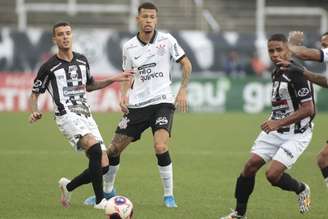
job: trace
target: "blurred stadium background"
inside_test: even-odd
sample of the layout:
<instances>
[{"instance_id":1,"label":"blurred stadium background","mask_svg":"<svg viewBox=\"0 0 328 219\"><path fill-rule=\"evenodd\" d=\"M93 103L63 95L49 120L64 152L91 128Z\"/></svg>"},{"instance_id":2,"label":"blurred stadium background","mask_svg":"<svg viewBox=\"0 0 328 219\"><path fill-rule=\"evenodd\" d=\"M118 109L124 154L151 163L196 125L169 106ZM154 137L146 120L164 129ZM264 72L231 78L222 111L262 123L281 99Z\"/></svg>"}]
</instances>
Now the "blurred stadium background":
<instances>
[{"instance_id":1,"label":"blurred stadium background","mask_svg":"<svg viewBox=\"0 0 328 219\"><path fill-rule=\"evenodd\" d=\"M177 113L171 147L175 170L175 188L179 209L170 212L160 204L161 187L151 147L151 135L147 132L142 141L138 141L125 152L117 183L117 189L132 200L136 208L136 219L213 219L227 213L234 204L233 193L235 180L248 154L249 149L259 131L259 124L265 119L270 108L271 83L270 78L270 64L266 51L266 36L277 32L287 34L291 30L305 31L305 45L320 48L319 39L321 34L328 30L328 1L322 0L152 0L159 8L159 29L172 33L185 50L193 65L192 77L189 88L190 110L197 113L181 114ZM81 205L82 200L91 193L91 188L85 187L74 195L73 208L67 211L57 204L58 194L56 183L61 174L72 176L85 166L85 158L72 152L67 143L57 130L49 112L43 120L31 127L27 122L28 101L33 79L40 65L56 51L51 40L51 26L58 21L70 21L74 29L74 49L88 56L94 76L101 78L121 70L121 45L136 32L135 17L139 0L0 0L0 128L3 139L0 149L0 218L102 218L104 214ZM316 86L317 109L319 113L315 120L316 125L312 144L291 172L311 185L313 196L313 211L303 219L327 219L327 191L315 162L315 155L327 139L328 107L328 92ZM249 218L284 219L295 219L300 217L297 211L295 197L270 187L261 170L255 191L250 203ZM97 122L106 142L110 140L121 113L106 113L118 110L118 84L90 94L89 99ZM311 70L326 74L326 66L320 63L304 62ZM48 95L42 95L41 110L50 111L52 104ZM176 90L180 77L179 68L174 66L172 73Z\"/></svg>"},{"instance_id":2,"label":"blurred stadium background","mask_svg":"<svg viewBox=\"0 0 328 219\"><path fill-rule=\"evenodd\" d=\"M162 1L155 0L159 8L159 29L171 32L178 40L192 61L193 67L193 77L190 88L190 103L192 111L242 111L256 113L265 110L270 104L270 86L267 82L270 77L270 63L266 51L266 37L272 33L280 32L287 34L291 30L302 30L306 33L305 45L320 48L319 41L320 34L327 30L328 17L327 13L328 1L320 0L293 0L289 1L275 0L169 0ZM121 67L121 44L136 32L135 16L140 0L58 0L54 1L42 0L0 0L0 7L0 111L26 111L31 82L40 65L56 51L51 40L51 26L58 21L70 21L75 29L74 46L75 50L86 54L90 61L93 74L100 77L120 71ZM93 110L98 111L117 111L117 85L106 90L93 94ZM319 110L328 111L328 104L325 100L325 94L317 88L318 106ZM325 73L325 65L307 61L306 65L312 70ZM49 99L45 98L43 108L47 109L52 106ZM173 77L178 79L180 74L176 66L172 72Z\"/></svg>"}]
</instances>

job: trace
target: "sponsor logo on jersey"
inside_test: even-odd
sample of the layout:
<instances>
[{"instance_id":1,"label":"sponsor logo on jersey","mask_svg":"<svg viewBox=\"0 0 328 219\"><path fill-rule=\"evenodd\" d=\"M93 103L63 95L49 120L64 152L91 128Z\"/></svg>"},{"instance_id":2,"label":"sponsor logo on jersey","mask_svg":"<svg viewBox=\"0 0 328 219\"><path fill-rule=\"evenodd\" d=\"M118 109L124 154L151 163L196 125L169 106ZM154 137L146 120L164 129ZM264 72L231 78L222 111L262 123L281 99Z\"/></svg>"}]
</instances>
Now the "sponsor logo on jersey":
<instances>
[{"instance_id":1,"label":"sponsor logo on jersey","mask_svg":"<svg viewBox=\"0 0 328 219\"><path fill-rule=\"evenodd\" d=\"M121 120L118 125L120 129L126 129L129 121L130 121L125 115Z\"/></svg>"},{"instance_id":2,"label":"sponsor logo on jersey","mask_svg":"<svg viewBox=\"0 0 328 219\"><path fill-rule=\"evenodd\" d=\"M158 117L155 122L156 125L164 125L168 124L168 120L167 117Z\"/></svg>"},{"instance_id":3,"label":"sponsor logo on jersey","mask_svg":"<svg viewBox=\"0 0 328 219\"><path fill-rule=\"evenodd\" d=\"M298 96L303 97L307 96L310 92L311 91L307 88L302 88L297 92Z\"/></svg>"},{"instance_id":4,"label":"sponsor logo on jersey","mask_svg":"<svg viewBox=\"0 0 328 219\"><path fill-rule=\"evenodd\" d=\"M85 85L79 85L79 86L63 87L63 95L66 96L82 95L85 93Z\"/></svg>"},{"instance_id":5,"label":"sponsor logo on jersey","mask_svg":"<svg viewBox=\"0 0 328 219\"><path fill-rule=\"evenodd\" d=\"M42 81L41 80L37 80L35 81L33 86L36 88L41 86L42 85Z\"/></svg>"}]
</instances>

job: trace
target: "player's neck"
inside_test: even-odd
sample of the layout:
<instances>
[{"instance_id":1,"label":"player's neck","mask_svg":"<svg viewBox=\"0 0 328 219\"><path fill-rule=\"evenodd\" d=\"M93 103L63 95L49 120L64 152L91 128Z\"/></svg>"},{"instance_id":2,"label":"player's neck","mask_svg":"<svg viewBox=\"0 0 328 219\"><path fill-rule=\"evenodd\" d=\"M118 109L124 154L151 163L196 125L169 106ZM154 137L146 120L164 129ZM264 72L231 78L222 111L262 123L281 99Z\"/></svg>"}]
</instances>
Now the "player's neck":
<instances>
[{"instance_id":1,"label":"player's neck","mask_svg":"<svg viewBox=\"0 0 328 219\"><path fill-rule=\"evenodd\" d=\"M72 61L73 57L73 53L71 49L67 49L69 50L59 50L57 54L57 57L68 62Z\"/></svg>"},{"instance_id":2,"label":"player's neck","mask_svg":"<svg viewBox=\"0 0 328 219\"><path fill-rule=\"evenodd\" d=\"M151 31L153 32L139 32L139 35L140 41L141 39L144 43L148 44L151 40L153 37L155 33L155 31Z\"/></svg>"}]
</instances>

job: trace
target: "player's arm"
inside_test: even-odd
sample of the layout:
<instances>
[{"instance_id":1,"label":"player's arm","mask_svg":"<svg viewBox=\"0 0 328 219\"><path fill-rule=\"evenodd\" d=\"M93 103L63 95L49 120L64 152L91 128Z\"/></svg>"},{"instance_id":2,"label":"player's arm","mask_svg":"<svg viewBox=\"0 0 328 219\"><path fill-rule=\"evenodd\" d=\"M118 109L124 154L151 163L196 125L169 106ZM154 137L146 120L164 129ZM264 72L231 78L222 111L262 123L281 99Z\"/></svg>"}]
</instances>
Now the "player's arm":
<instances>
[{"instance_id":1,"label":"player's arm","mask_svg":"<svg viewBox=\"0 0 328 219\"><path fill-rule=\"evenodd\" d=\"M35 93L33 91L30 97L30 105L31 113L28 120L30 122L28 123L33 123L42 118L42 114L38 109L38 101L39 93Z\"/></svg>"},{"instance_id":2,"label":"player's arm","mask_svg":"<svg viewBox=\"0 0 328 219\"><path fill-rule=\"evenodd\" d=\"M32 89L32 92L29 100L31 113L29 116L28 120L31 124L37 121L42 118L42 113L39 111L38 106L38 101L39 95L45 92L49 82L49 74L48 68L46 64L45 64L40 67L40 68L34 81Z\"/></svg>"},{"instance_id":3,"label":"player's arm","mask_svg":"<svg viewBox=\"0 0 328 219\"><path fill-rule=\"evenodd\" d=\"M278 120L270 120L266 121L261 125L261 129L267 133L279 129L280 127L287 126L294 123L299 121L309 116L312 116L314 113L314 107L312 99L308 101L306 101L301 103L299 109L293 113L286 117L282 119Z\"/></svg>"},{"instance_id":4,"label":"player's arm","mask_svg":"<svg viewBox=\"0 0 328 219\"><path fill-rule=\"evenodd\" d=\"M180 86L175 102L177 106L179 111L184 112L188 111L187 98L187 89L190 77L190 75L192 70L192 66L190 61L188 57L186 56L185 56L180 60L179 64L180 63L182 67L182 78Z\"/></svg>"},{"instance_id":5,"label":"player's arm","mask_svg":"<svg viewBox=\"0 0 328 219\"><path fill-rule=\"evenodd\" d=\"M315 73L308 70L309 69L304 69L304 73L303 73L305 78L310 81L322 87L327 88L328 88L328 78L326 76L322 75L318 74L320 73Z\"/></svg>"},{"instance_id":6,"label":"player's arm","mask_svg":"<svg viewBox=\"0 0 328 219\"><path fill-rule=\"evenodd\" d=\"M302 46L290 45L290 43L288 47L293 54L294 55L299 58L303 60L308 60L322 62L322 54L321 50L310 48L309 48Z\"/></svg>"},{"instance_id":7,"label":"player's arm","mask_svg":"<svg viewBox=\"0 0 328 219\"><path fill-rule=\"evenodd\" d=\"M288 40L288 46L290 51L297 57L303 60L308 60L322 62L323 60L323 52L320 50L312 48L308 48L304 46L303 47L304 36L303 32L299 31L293 31L289 33Z\"/></svg>"},{"instance_id":8,"label":"player's arm","mask_svg":"<svg viewBox=\"0 0 328 219\"><path fill-rule=\"evenodd\" d=\"M115 74L111 76L106 79L102 80L91 80L91 82L90 83L86 85L86 90L89 92L96 90L98 90L106 87L110 85L115 82L129 81L133 74L132 70L129 70Z\"/></svg>"},{"instance_id":9,"label":"player's arm","mask_svg":"<svg viewBox=\"0 0 328 219\"><path fill-rule=\"evenodd\" d=\"M311 81L311 82L323 87L328 88L328 78L325 76L318 73L315 73L307 69L303 66L294 62L289 61L280 59L279 63L278 61L278 66L280 66L280 69L284 71L286 71L292 74L298 74L299 76L304 75L304 78L307 80Z\"/></svg>"}]
</instances>

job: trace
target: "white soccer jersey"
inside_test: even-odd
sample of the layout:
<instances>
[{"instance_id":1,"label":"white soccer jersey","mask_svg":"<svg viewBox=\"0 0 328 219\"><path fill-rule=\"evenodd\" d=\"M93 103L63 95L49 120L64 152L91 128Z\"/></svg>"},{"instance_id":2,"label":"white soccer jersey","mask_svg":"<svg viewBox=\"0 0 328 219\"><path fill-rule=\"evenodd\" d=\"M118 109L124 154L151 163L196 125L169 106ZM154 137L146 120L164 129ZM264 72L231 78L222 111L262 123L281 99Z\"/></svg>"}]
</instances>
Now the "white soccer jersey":
<instances>
[{"instance_id":1,"label":"white soccer jersey","mask_svg":"<svg viewBox=\"0 0 328 219\"><path fill-rule=\"evenodd\" d=\"M185 56L185 52L179 45L176 40L171 34L155 31L154 35L150 42L147 44L141 41L138 35L131 39L123 45L123 61L122 68L125 70L131 69L135 70L135 75L130 88L128 91L129 101L129 107L134 108L138 108L161 103L174 103L174 97L170 88L171 80L170 72L172 65L172 60L178 62Z\"/></svg>"}]
</instances>

